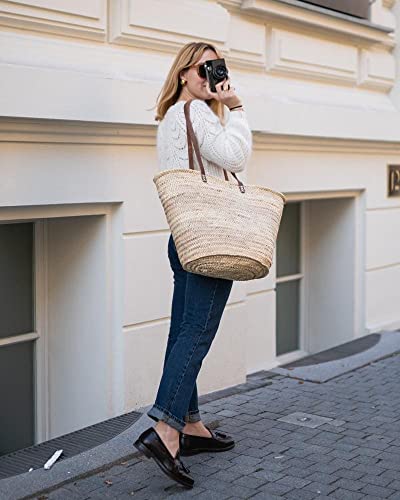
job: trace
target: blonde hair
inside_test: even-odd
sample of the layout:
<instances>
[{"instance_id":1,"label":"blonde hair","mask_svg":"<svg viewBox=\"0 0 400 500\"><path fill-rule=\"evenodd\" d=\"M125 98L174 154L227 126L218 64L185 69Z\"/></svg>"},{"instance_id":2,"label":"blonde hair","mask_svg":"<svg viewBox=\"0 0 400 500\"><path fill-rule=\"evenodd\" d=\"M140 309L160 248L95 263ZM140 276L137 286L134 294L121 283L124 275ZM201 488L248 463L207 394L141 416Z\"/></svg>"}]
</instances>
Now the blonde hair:
<instances>
[{"instance_id":1,"label":"blonde hair","mask_svg":"<svg viewBox=\"0 0 400 500\"><path fill-rule=\"evenodd\" d=\"M203 42L191 42L182 47L179 51L172 65L162 88L157 98L157 107L155 121L161 121L164 117L168 109L177 102L183 87L181 83L180 73L198 62L203 54L208 48L216 54L218 58L222 57L216 48L211 44ZM224 104L212 98L205 101L213 111L219 118L222 123L224 118Z\"/></svg>"}]
</instances>

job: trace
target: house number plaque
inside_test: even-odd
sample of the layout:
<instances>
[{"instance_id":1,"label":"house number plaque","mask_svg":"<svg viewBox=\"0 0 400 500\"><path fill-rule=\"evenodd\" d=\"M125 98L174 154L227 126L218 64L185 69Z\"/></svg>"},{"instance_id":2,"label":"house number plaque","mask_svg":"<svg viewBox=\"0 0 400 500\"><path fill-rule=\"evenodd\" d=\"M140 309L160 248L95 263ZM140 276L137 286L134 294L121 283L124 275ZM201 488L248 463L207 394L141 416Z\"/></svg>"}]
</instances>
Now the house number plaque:
<instances>
[{"instance_id":1,"label":"house number plaque","mask_svg":"<svg viewBox=\"0 0 400 500\"><path fill-rule=\"evenodd\" d=\"M391 197L396 196L400 196L400 165L388 165L388 196Z\"/></svg>"}]
</instances>

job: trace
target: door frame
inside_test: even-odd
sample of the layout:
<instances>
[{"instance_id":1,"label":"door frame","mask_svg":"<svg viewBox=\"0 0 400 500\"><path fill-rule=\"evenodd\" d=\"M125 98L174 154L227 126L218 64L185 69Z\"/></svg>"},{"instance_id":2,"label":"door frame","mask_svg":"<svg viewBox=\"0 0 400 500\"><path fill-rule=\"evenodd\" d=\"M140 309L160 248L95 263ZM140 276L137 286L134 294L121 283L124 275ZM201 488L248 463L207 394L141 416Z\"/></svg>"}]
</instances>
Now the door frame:
<instances>
[{"instance_id":1,"label":"door frame","mask_svg":"<svg viewBox=\"0 0 400 500\"><path fill-rule=\"evenodd\" d=\"M289 202L299 203L300 230L299 247L300 256L299 261L300 268L298 273L282 278L276 278L276 282L277 284L282 282L295 280L293 278L298 277L297 281L299 281L299 336L298 340L299 348L295 351L275 356L281 365L308 354L307 348L308 348L307 326L308 316L307 300L306 291L308 290L306 281L307 279L307 271L306 266L307 262L306 257L306 249L307 213L305 200L301 200L297 199L291 200L287 196Z\"/></svg>"},{"instance_id":2,"label":"door frame","mask_svg":"<svg viewBox=\"0 0 400 500\"><path fill-rule=\"evenodd\" d=\"M34 340L33 370L34 398L34 444L48 440L51 436L50 419L51 411L49 369L48 306L48 242L48 220L57 217L70 217L96 215L107 215L108 230L115 241L119 239L121 232L122 219L119 215L119 223L111 224L109 219L120 206L120 202L117 203L96 203L74 204L45 205L10 207L0 207L0 224L25 223L30 222L34 224L33 250L34 298L34 325L33 332L8 339L0 339L0 345ZM123 409L124 398L123 385L123 367L117 365L113 374L116 391L112 403L115 413L119 414ZM112 327L116 332L122 322L122 313L118 309L118 315L113 320ZM115 289L114 296L118 297L121 293L117 283L112 282ZM123 346L118 345L119 351L122 352Z\"/></svg>"},{"instance_id":3,"label":"door frame","mask_svg":"<svg viewBox=\"0 0 400 500\"><path fill-rule=\"evenodd\" d=\"M35 418L35 444L48 440L50 435L49 422L49 416L50 412L49 403L48 352L47 293L47 226L47 221L44 219L34 220L34 249L35 263L34 267L35 283L34 305L35 323L35 330L37 334L37 338L35 343L34 370Z\"/></svg>"},{"instance_id":4,"label":"door frame","mask_svg":"<svg viewBox=\"0 0 400 500\"><path fill-rule=\"evenodd\" d=\"M306 253L309 236L309 201L321 199L348 198L354 198L356 202L356 211L357 223L355 253L356 251L355 284L355 294L354 339L367 333L364 327L365 323L365 278L363 268L365 247L364 243L365 227L364 215L365 213L365 194L363 190L348 190L333 191L303 192L284 193L287 201L288 202L296 201L301 202L300 218L301 216L300 253L301 251L300 262L301 269L303 276L301 283L299 292L300 298L299 300L300 304L299 319L300 323L299 343L300 349L289 353L275 356L279 365L289 363L308 355L310 347L309 326L309 320L310 288L309 284Z\"/></svg>"}]
</instances>

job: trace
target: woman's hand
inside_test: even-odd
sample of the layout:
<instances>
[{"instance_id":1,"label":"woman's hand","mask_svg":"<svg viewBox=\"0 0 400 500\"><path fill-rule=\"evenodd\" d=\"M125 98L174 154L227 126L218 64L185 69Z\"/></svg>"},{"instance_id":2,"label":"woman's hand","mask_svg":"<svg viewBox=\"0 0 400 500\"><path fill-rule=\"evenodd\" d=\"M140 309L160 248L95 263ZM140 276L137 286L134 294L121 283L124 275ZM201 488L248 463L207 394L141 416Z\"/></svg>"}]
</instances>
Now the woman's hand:
<instances>
[{"instance_id":1,"label":"woman's hand","mask_svg":"<svg viewBox=\"0 0 400 500\"><path fill-rule=\"evenodd\" d=\"M209 94L209 98L213 98L218 101L222 102L222 103L230 108L233 107L238 106L242 104L241 100L235 93L235 88L230 85L230 77L221 82L215 85L216 89L216 92L211 92L208 80L206 83L206 88Z\"/></svg>"}]
</instances>

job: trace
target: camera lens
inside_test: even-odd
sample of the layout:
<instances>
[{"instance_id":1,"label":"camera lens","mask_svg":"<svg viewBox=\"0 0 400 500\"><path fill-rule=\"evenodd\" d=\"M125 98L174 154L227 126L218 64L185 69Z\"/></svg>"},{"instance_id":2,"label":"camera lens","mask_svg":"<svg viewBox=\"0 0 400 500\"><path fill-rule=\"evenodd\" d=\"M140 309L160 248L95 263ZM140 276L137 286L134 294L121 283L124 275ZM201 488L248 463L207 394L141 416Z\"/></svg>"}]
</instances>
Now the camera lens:
<instances>
[{"instance_id":1,"label":"camera lens","mask_svg":"<svg viewBox=\"0 0 400 500\"><path fill-rule=\"evenodd\" d=\"M222 78L220 79L226 78L227 74L228 74L225 66L219 65L221 66L216 66L214 70L214 74L216 78Z\"/></svg>"}]
</instances>

